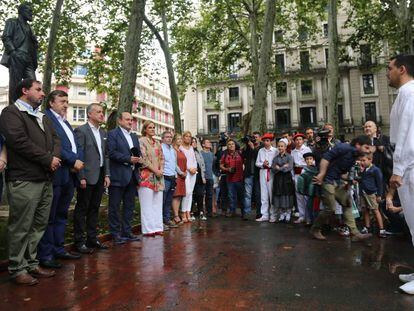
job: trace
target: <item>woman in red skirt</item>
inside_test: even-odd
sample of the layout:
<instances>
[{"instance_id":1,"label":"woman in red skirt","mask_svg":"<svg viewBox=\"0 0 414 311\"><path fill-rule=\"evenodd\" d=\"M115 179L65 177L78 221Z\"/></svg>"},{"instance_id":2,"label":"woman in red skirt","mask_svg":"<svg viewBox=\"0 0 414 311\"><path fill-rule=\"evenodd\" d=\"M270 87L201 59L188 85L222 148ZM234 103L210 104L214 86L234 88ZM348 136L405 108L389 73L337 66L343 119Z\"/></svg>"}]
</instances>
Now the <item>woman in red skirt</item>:
<instances>
[{"instance_id":1,"label":"woman in red skirt","mask_svg":"<svg viewBox=\"0 0 414 311\"><path fill-rule=\"evenodd\" d=\"M174 214L174 222L180 225L184 222L188 222L188 219L184 218L183 217L183 221L179 216L179 209L181 202L182 198L186 195L185 181L187 172L187 160L185 154L179 149L182 144L182 136L179 134L175 134L173 140L173 146L176 151L177 157L177 165L178 169L176 183L176 188L174 193L173 198L172 206Z\"/></svg>"}]
</instances>

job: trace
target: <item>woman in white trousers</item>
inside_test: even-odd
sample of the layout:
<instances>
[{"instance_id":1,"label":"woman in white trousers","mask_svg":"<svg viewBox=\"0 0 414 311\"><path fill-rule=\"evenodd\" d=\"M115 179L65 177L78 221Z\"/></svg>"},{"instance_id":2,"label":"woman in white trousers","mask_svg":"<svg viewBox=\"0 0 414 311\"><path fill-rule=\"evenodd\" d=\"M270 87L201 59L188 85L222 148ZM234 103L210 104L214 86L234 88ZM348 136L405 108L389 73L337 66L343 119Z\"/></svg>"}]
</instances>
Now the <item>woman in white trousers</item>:
<instances>
[{"instance_id":1,"label":"woman in white trousers","mask_svg":"<svg viewBox=\"0 0 414 311\"><path fill-rule=\"evenodd\" d=\"M187 173L185 183L186 190L186 194L182 200L182 219L185 223L190 221L191 215L190 216L192 202L193 192L195 185L196 181L197 167L197 163L194 150L191 145L192 137L191 132L187 131L183 133L183 143L180 149L185 155L187 159Z\"/></svg>"},{"instance_id":2,"label":"woman in white trousers","mask_svg":"<svg viewBox=\"0 0 414 311\"><path fill-rule=\"evenodd\" d=\"M142 232L144 236L148 236L163 235L163 216L162 218L163 202L164 178L163 176L164 160L161 144L152 137L155 135L155 125L150 121L145 121L142 130L142 136L140 139L140 145L142 156L142 164L140 174L141 178L138 191L140 204L141 216L141 222Z\"/></svg>"}]
</instances>

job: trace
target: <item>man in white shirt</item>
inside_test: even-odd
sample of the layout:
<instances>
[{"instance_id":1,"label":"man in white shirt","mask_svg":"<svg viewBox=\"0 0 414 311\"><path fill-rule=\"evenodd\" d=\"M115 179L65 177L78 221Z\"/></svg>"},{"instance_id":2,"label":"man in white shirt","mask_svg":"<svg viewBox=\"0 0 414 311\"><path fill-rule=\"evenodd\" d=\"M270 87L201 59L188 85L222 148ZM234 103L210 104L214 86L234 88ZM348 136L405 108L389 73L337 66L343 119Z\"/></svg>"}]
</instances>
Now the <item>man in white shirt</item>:
<instances>
[{"instance_id":1,"label":"man in white shirt","mask_svg":"<svg viewBox=\"0 0 414 311\"><path fill-rule=\"evenodd\" d=\"M398 89L398 95L391 110L390 123L390 138L391 144L395 144L395 149L393 157L393 174L390 179L390 187L397 188L406 221L410 230L414 242L414 207L412 203L414 200L414 106L414 55L399 55L391 59L388 66L387 75L390 86ZM414 294L414 274L400 275L400 280L407 283L400 287L405 292L409 294Z\"/></svg>"},{"instance_id":2,"label":"man in white shirt","mask_svg":"<svg viewBox=\"0 0 414 311\"><path fill-rule=\"evenodd\" d=\"M271 133L267 133L262 136L262 140L264 147L259 150L256 162L256 166L260 169L260 180L261 202L261 217L255 220L261 222L265 221L276 222L276 212L272 202L273 177L273 173L271 170L271 166L274 158L278 153L277 149L270 144L273 140L273 136ZM270 212L270 219L269 216L269 210Z\"/></svg>"},{"instance_id":3,"label":"man in white shirt","mask_svg":"<svg viewBox=\"0 0 414 311\"><path fill-rule=\"evenodd\" d=\"M53 199L47 228L38 246L38 258L41 266L54 269L62 267L56 259L75 259L80 258L79 254L67 252L64 247L64 241L68 210L74 194L75 183L76 177L75 172L79 172L84 166L82 159L83 155L82 149L77 145L71 125L67 122L66 117L67 110L69 106L67 93L61 90L55 90L49 94L46 101L47 107L45 114L51 121L61 141L61 152L62 164L59 169L55 172L53 180Z\"/></svg>"},{"instance_id":4,"label":"man in white shirt","mask_svg":"<svg viewBox=\"0 0 414 311\"><path fill-rule=\"evenodd\" d=\"M306 165L303 155L307 153L311 153L312 152L310 148L304 145L304 141L305 135L301 133L297 133L293 138L295 144L295 148L291 152L294 164L294 171L295 189L296 187L297 181L303 169ZM299 224L305 221L306 208L307 202L305 196L301 194L296 191L296 199L297 207L299 214L299 218L294 223ZM306 220L310 222L310 218Z\"/></svg>"}]
</instances>

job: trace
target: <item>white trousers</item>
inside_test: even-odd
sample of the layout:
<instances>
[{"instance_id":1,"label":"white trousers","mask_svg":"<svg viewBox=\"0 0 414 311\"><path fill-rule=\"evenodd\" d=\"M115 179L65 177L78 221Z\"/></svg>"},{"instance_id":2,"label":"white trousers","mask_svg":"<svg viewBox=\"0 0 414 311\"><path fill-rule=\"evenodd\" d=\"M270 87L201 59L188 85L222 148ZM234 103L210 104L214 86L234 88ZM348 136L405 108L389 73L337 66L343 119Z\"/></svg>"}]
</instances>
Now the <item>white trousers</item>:
<instances>
[{"instance_id":1,"label":"white trousers","mask_svg":"<svg viewBox=\"0 0 414 311\"><path fill-rule=\"evenodd\" d=\"M299 218L305 219L306 207L307 201L305 196L296 191L296 201L299 214ZM296 174L294 175L295 185L295 189L297 189L296 185L297 185L298 178L300 175L301 174Z\"/></svg>"},{"instance_id":2,"label":"white trousers","mask_svg":"<svg viewBox=\"0 0 414 311\"><path fill-rule=\"evenodd\" d=\"M403 177L403 184L398 190L399 197L401 202L401 205L403 209L405 220L410 230L413 246L414 244L414 203L413 205L414 199L414 168L409 168L405 173Z\"/></svg>"},{"instance_id":3,"label":"white trousers","mask_svg":"<svg viewBox=\"0 0 414 311\"><path fill-rule=\"evenodd\" d=\"M193 192L196 181L196 174L192 175L188 172L187 171L186 180L185 178L186 195L183 197L182 202L181 208L182 212L189 212L191 211Z\"/></svg>"},{"instance_id":4,"label":"white trousers","mask_svg":"<svg viewBox=\"0 0 414 311\"><path fill-rule=\"evenodd\" d=\"M269 209L270 211L270 215L271 219L276 217L276 212L274 207L272 203L272 199L273 193L272 194L273 182L273 174L270 170L270 178L268 182L267 179L268 174L266 169L261 169L260 172L260 180L261 202L261 214L263 218L269 218Z\"/></svg>"},{"instance_id":5,"label":"white trousers","mask_svg":"<svg viewBox=\"0 0 414 311\"><path fill-rule=\"evenodd\" d=\"M138 192L140 204L141 218L141 225L142 233L145 234L159 232L163 231L163 191L154 191L147 187L139 187Z\"/></svg>"}]
</instances>

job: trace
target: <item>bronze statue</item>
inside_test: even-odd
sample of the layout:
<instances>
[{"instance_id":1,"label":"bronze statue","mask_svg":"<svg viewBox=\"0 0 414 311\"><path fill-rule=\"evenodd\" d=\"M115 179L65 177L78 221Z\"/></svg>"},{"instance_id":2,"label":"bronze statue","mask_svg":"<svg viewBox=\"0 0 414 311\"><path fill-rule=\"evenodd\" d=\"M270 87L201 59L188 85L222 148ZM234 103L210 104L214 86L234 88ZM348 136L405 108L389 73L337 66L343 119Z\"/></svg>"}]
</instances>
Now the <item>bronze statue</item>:
<instances>
[{"instance_id":1,"label":"bronze statue","mask_svg":"<svg viewBox=\"0 0 414 311\"><path fill-rule=\"evenodd\" d=\"M38 66L37 57L38 42L28 22L31 22L33 18L33 13L32 6L28 3L22 3L18 8L18 18L12 18L7 20L5 26L2 36L2 40L4 45L5 51L0 62L0 64L9 68L9 104L13 104L16 99L16 87L19 81L26 78L36 79L35 72Z\"/></svg>"}]
</instances>

